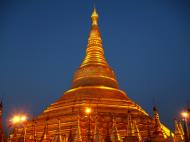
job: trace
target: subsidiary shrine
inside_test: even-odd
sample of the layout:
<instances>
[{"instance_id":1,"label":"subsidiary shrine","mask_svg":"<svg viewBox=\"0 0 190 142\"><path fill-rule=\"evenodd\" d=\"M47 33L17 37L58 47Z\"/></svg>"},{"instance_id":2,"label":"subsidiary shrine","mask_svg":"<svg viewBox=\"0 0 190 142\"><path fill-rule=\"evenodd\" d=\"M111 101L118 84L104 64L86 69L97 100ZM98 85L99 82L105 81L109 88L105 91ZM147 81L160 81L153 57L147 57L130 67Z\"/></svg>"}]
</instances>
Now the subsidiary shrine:
<instances>
[{"instance_id":1,"label":"subsidiary shrine","mask_svg":"<svg viewBox=\"0 0 190 142\"><path fill-rule=\"evenodd\" d=\"M114 72L106 60L104 53L100 31L98 25L98 14L94 8L91 18L92 21L86 50L86 54L80 66L74 74L72 82L71 88L64 93L57 101L51 104L38 116L31 120L25 121L22 125L18 125L10 134L6 141L3 137L3 131L1 130L1 142L9 141L10 142L184 142L184 132L181 123L177 121L175 123L175 131L171 132L160 120L158 111L156 107L153 107L153 116L150 115L136 103L132 101L124 91L120 90L116 76ZM3 127L0 124L0 130Z\"/></svg>"}]
</instances>

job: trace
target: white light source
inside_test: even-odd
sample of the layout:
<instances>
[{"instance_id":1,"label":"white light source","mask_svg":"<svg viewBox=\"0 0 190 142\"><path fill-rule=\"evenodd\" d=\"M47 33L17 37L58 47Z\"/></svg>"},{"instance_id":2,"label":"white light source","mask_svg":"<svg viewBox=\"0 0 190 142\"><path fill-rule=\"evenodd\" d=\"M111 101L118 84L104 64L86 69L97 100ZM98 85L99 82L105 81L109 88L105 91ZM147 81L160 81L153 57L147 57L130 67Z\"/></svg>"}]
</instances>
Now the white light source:
<instances>
[{"instance_id":1,"label":"white light source","mask_svg":"<svg viewBox=\"0 0 190 142\"><path fill-rule=\"evenodd\" d=\"M13 117L10 121L14 124L19 124L25 122L27 120L27 116L25 115L17 115L13 116Z\"/></svg>"},{"instance_id":2,"label":"white light source","mask_svg":"<svg viewBox=\"0 0 190 142\"><path fill-rule=\"evenodd\" d=\"M91 108L87 107L85 110L86 113L89 114L91 113Z\"/></svg>"},{"instance_id":3,"label":"white light source","mask_svg":"<svg viewBox=\"0 0 190 142\"><path fill-rule=\"evenodd\" d=\"M181 114L183 118L187 119L189 116L188 112L187 111L183 111Z\"/></svg>"}]
</instances>

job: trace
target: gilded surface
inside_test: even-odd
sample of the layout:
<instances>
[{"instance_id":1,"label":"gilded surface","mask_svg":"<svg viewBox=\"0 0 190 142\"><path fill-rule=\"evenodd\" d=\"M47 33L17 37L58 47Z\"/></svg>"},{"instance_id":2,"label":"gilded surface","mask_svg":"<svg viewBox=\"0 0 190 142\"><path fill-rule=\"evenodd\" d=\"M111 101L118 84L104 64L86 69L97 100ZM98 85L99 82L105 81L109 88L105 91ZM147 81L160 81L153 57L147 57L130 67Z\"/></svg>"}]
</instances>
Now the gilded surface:
<instances>
[{"instance_id":1,"label":"gilded surface","mask_svg":"<svg viewBox=\"0 0 190 142\"><path fill-rule=\"evenodd\" d=\"M100 142L132 140L134 142L134 140L139 142L149 140L155 131L156 122L154 118L148 115L140 106L129 99L124 91L120 90L114 73L108 64L104 56L104 52L102 46L102 42L98 26L98 15L95 9L92 15L92 27L89 34L88 43L86 51L86 55L81 65L74 75L71 89L65 92L63 96L44 110L42 114L41 114L33 120L27 122L21 127L12 133L10 136L11 141L15 141L19 139L23 139L28 142L41 141L46 142L54 140L67 142L80 141L84 142L89 141ZM170 131L162 123L159 130L161 130L165 136L164 140L168 140ZM85 107L90 107L93 111L89 114L85 113ZM26 130L25 136L23 133L24 127ZM128 120L130 115L130 121Z\"/></svg>"},{"instance_id":2,"label":"gilded surface","mask_svg":"<svg viewBox=\"0 0 190 142\"><path fill-rule=\"evenodd\" d=\"M104 56L104 51L102 47L102 42L101 35L99 31L98 24L98 15L96 11L94 10L91 17L92 21L92 26L89 35L87 47L86 51L86 55L79 69L74 73L72 88L74 88L82 86L90 86L101 85L116 88L118 88L118 83L116 79L115 75L113 71L109 66Z\"/></svg>"}]
</instances>

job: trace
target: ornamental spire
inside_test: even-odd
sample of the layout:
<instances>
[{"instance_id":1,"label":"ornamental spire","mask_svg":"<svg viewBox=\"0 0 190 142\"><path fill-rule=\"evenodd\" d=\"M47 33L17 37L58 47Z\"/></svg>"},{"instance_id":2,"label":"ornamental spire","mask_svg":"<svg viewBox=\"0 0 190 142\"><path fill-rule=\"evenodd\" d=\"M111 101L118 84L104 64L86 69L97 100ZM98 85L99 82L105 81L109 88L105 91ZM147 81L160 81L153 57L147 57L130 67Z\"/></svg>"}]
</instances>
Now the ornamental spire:
<instances>
[{"instance_id":1,"label":"ornamental spire","mask_svg":"<svg viewBox=\"0 0 190 142\"><path fill-rule=\"evenodd\" d=\"M118 129L117 129L115 117L113 117L112 124L112 129L111 138L113 142L121 142L121 138L118 132Z\"/></svg>"},{"instance_id":2,"label":"ornamental spire","mask_svg":"<svg viewBox=\"0 0 190 142\"><path fill-rule=\"evenodd\" d=\"M175 128L174 137L175 141L180 142L182 142L184 140L184 136L183 129L181 131L180 127L180 123L179 122L178 123L176 119L175 122Z\"/></svg>"},{"instance_id":3,"label":"ornamental spire","mask_svg":"<svg viewBox=\"0 0 190 142\"><path fill-rule=\"evenodd\" d=\"M104 56L104 51L102 45L102 41L101 36L98 25L98 17L99 17L97 12L95 8L94 9L91 16L92 24L88 39L88 42L86 52L86 56L81 65L81 67L88 65L101 65L108 66L108 65Z\"/></svg>"},{"instance_id":4,"label":"ornamental spire","mask_svg":"<svg viewBox=\"0 0 190 142\"><path fill-rule=\"evenodd\" d=\"M97 12L95 8L94 9L91 16L92 23L88 38L88 42L87 45L85 58L83 60L82 64L81 64L79 69L75 72L73 79L72 88L75 88L83 86L104 86L114 88L119 88L118 83L116 79L115 75L113 71L109 66L104 56L104 51L103 49L101 36L98 25L98 19L99 17Z\"/></svg>"},{"instance_id":5,"label":"ornamental spire","mask_svg":"<svg viewBox=\"0 0 190 142\"><path fill-rule=\"evenodd\" d=\"M138 127L135 119L133 122L133 123L135 131L135 135L138 139L139 142L142 142L142 138Z\"/></svg>"},{"instance_id":6,"label":"ornamental spire","mask_svg":"<svg viewBox=\"0 0 190 142\"><path fill-rule=\"evenodd\" d=\"M154 133L156 135L163 136L163 132L162 131L160 119L157 108L154 106L153 108L154 114L155 126L154 130L155 128Z\"/></svg>"},{"instance_id":7,"label":"ornamental spire","mask_svg":"<svg viewBox=\"0 0 190 142\"><path fill-rule=\"evenodd\" d=\"M132 119L130 114L129 113L127 120L128 118L127 129L127 136L134 136L135 130L133 126L133 124Z\"/></svg>"},{"instance_id":8,"label":"ornamental spire","mask_svg":"<svg viewBox=\"0 0 190 142\"><path fill-rule=\"evenodd\" d=\"M74 140L74 142L82 142L81 130L80 121L80 116L78 114L78 118L77 123L78 123L76 133Z\"/></svg>"},{"instance_id":9,"label":"ornamental spire","mask_svg":"<svg viewBox=\"0 0 190 142\"><path fill-rule=\"evenodd\" d=\"M98 24L98 15L96 11L96 9L95 7L91 16L92 22L92 26L95 25L97 26Z\"/></svg>"},{"instance_id":10,"label":"ornamental spire","mask_svg":"<svg viewBox=\"0 0 190 142\"><path fill-rule=\"evenodd\" d=\"M58 129L56 133L51 142L64 142L64 140L61 134L61 122L59 118L58 123Z\"/></svg>"},{"instance_id":11,"label":"ornamental spire","mask_svg":"<svg viewBox=\"0 0 190 142\"><path fill-rule=\"evenodd\" d=\"M99 132L99 127L98 124L99 126L97 114L96 116L95 122L94 135L94 142L98 142L101 141L100 130Z\"/></svg>"}]
</instances>

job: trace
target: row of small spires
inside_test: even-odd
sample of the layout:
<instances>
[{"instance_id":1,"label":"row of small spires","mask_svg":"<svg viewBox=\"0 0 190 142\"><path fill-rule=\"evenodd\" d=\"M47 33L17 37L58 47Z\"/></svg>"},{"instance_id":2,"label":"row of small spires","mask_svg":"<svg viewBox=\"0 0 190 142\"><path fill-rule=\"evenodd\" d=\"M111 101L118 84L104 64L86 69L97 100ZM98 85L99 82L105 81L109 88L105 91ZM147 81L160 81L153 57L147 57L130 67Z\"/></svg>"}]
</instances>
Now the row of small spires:
<instances>
[{"instance_id":1,"label":"row of small spires","mask_svg":"<svg viewBox=\"0 0 190 142\"><path fill-rule=\"evenodd\" d=\"M127 132L125 137L121 138L120 134L118 133L116 121L114 117L113 116L111 132L110 133L110 129L108 129L107 134L108 135L104 136L100 133L98 126L98 119L95 120L95 125L94 132L93 136L89 130L86 136L87 141L99 142L103 141L108 142L135 142L141 142L143 141L139 131L139 129L136 123L136 121L132 120L131 115L128 115L128 119ZM34 133L31 136L28 141L34 141L43 142L47 141L56 142L82 142L81 128L80 123L80 116L78 116L78 125L74 138L72 132L72 128L68 135L65 135L61 134L61 122L62 121L58 120L58 128L56 133L54 137L50 140L48 136L48 126L47 121L46 121L43 134L42 134L41 138L37 139L35 125L32 126L34 126L33 131L34 129ZM158 137L163 139L164 141L164 136L158 113L155 107L154 110L154 115L155 125L153 135L149 137L151 141L151 137ZM175 121L175 131L174 135L175 139L176 142L182 142L184 139L184 134L182 126L180 122ZM9 140L11 141L21 139L25 142L27 141L25 137L27 131L23 129L23 134L19 137L17 139L17 136L15 132Z\"/></svg>"},{"instance_id":2,"label":"row of small spires","mask_svg":"<svg viewBox=\"0 0 190 142\"><path fill-rule=\"evenodd\" d=\"M80 118L78 115L78 123L76 132L74 138L72 135L72 130L67 137L62 135L61 132L61 123L59 119L58 122L58 128L56 133L52 140L49 140L48 137L48 126L46 122L45 126L44 131L40 139L38 141L36 135L36 130L34 126L34 132L33 136L30 137L29 140L37 141L41 142L44 141L59 142L82 142L81 128L80 123ZM104 138L100 133L97 120L96 118L95 123L95 127L93 137L92 139L92 135L90 131L88 131L87 136L87 140L91 141L93 140L95 142L103 141L105 139L106 141L115 142L121 142L122 140L122 139L119 133L118 134L117 126L115 118L113 118L112 125L111 134L108 129L107 136ZM142 138L141 138L140 134L136 121L132 121L130 114L128 118L128 119L127 132L126 137L135 137L133 138L139 141L137 142L142 142ZM23 135L22 135L18 138L16 136L16 132L13 136L12 140L16 139L25 139L25 136ZM26 135L26 133L24 134Z\"/></svg>"},{"instance_id":3,"label":"row of small spires","mask_svg":"<svg viewBox=\"0 0 190 142\"><path fill-rule=\"evenodd\" d=\"M142 142L142 138L141 137L137 126L135 121L132 122L134 123L130 123L127 128L127 132L126 137L122 139L119 134L116 126L116 122L114 118L113 121L113 122L111 134L106 136L107 137L101 137L103 136L99 133L99 129L96 124L95 127L95 131L92 139L91 137L88 138L89 135L87 133L87 139L88 141L99 142L103 141L108 142L121 142L123 141L130 142L129 140L130 140L133 142ZM40 140L37 140L36 135L36 131L34 134L29 140L24 139L22 136L18 138L19 140L23 139L24 142L27 141L45 142L49 141L54 142L82 142L82 139L80 125L80 121L78 118L78 128L75 136L73 138L72 131L71 131L67 137L61 134L60 130L61 126L60 120L59 120L57 133L55 135L51 141L48 137L47 130L47 125L45 126L43 135L42 136ZM183 130L181 124L179 124L176 120L175 124L176 124L175 138L175 142L181 142L184 140L183 135L184 135ZM129 117L128 121L131 121L131 117ZM11 140L14 141L14 139ZM128 137L129 139L128 141Z\"/></svg>"},{"instance_id":4,"label":"row of small spires","mask_svg":"<svg viewBox=\"0 0 190 142\"><path fill-rule=\"evenodd\" d=\"M94 140L92 141L96 142L100 141L101 142L100 139L101 139L107 142L109 138L110 140L110 142L116 142L126 141L127 137L134 137L132 138L137 140L135 141L141 142L143 141L139 131L139 129L135 121L132 120L131 115L128 115L128 121L126 137L123 140L121 137L119 133L118 133L116 121L114 117L113 117L111 133L110 133L108 128L108 135L105 137L102 136L99 131L97 119L95 121L95 127L93 137L94 135ZM61 132L61 122L59 119L58 123L58 127L57 132L51 141L50 139L49 141L54 142L78 142L82 141L81 129L80 124L80 116L78 116L78 126L76 134L73 139L72 130L72 129L67 137L62 135L60 132ZM180 121L175 120L175 130L174 134L175 135L171 134L172 139L175 139L175 142L183 142L185 138L184 137L184 133L182 125ZM158 136L163 137L164 135L162 129L158 112L156 108L155 107L153 108L154 112L154 116L155 124L153 136ZM44 131L40 139L38 140L36 136L36 132L35 125L33 125L34 127L34 132L29 139L29 141L34 141L43 142L48 141L48 126L47 119L45 123ZM24 142L27 142L25 136L23 135L26 135L26 130L23 129L23 134L19 137L17 138L17 137L16 133L13 133L12 137L10 137L8 141L12 142L13 139L19 139L21 140L22 138ZM90 136L92 137L92 136L89 131L89 134L87 134L87 139L89 135ZM3 138L1 138L1 142L4 142Z\"/></svg>"}]
</instances>

